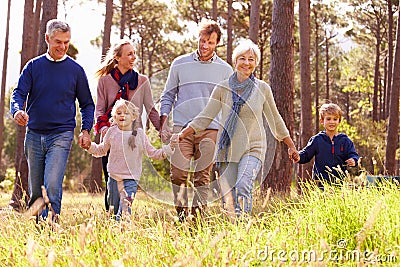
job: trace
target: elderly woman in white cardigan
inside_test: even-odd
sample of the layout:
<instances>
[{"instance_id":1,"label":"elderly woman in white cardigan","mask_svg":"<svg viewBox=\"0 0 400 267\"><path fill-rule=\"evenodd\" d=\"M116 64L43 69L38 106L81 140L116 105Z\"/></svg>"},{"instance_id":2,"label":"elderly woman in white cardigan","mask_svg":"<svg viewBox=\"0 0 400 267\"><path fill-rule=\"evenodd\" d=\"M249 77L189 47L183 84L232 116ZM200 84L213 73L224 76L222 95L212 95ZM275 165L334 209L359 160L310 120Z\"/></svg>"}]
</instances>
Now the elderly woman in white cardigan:
<instances>
[{"instance_id":1,"label":"elderly woman in white cardigan","mask_svg":"<svg viewBox=\"0 0 400 267\"><path fill-rule=\"evenodd\" d=\"M234 217L246 213L251 213L252 207L252 192L255 178L260 169L265 158L266 148L266 139L262 116L264 114L271 130L276 139L285 143L288 147L288 154L291 159L298 157L298 152L291 138L288 130L276 107L271 89L267 83L254 77L253 73L260 60L260 49L250 40L244 40L233 50L233 59L235 71L229 79L222 82L215 87L208 103L204 110L179 133L171 138L179 140L191 134L204 130L218 113L221 112L220 128L218 132L218 137L216 161L219 167L221 188L227 212Z\"/></svg>"}]
</instances>

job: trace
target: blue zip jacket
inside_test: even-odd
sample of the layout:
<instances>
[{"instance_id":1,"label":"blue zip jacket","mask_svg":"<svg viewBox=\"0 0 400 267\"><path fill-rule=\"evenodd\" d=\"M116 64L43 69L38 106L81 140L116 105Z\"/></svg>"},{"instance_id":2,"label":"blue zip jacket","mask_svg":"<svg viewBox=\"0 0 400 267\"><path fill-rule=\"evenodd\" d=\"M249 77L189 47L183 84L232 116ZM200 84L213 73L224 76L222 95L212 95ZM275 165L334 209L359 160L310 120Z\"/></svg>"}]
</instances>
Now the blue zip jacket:
<instances>
[{"instance_id":1,"label":"blue zip jacket","mask_svg":"<svg viewBox=\"0 0 400 267\"><path fill-rule=\"evenodd\" d=\"M10 106L10 111L12 115L19 110L24 110L24 105L26 102L26 111L29 116L28 128L41 134L47 134L58 133L66 131L73 131L76 125L75 117L76 115L76 100L78 100L79 105L82 116L82 129L86 129L90 131L93 125L94 111L94 104L84 69L70 57L58 62L50 61L44 54L29 61L25 66L19 79L18 84L11 95Z\"/></svg>"},{"instance_id":2,"label":"blue zip jacket","mask_svg":"<svg viewBox=\"0 0 400 267\"><path fill-rule=\"evenodd\" d=\"M315 158L313 169L313 178L322 178L328 181L333 181L329 178L332 175L340 178L341 176L334 168L339 167L344 171L347 169L345 160L353 158L358 165L359 156L356 151L353 143L346 134L340 133L338 135L334 136L332 141L325 131L322 131L312 137L311 137L307 145L299 152L300 156L300 164L308 163L314 156Z\"/></svg>"}]
</instances>

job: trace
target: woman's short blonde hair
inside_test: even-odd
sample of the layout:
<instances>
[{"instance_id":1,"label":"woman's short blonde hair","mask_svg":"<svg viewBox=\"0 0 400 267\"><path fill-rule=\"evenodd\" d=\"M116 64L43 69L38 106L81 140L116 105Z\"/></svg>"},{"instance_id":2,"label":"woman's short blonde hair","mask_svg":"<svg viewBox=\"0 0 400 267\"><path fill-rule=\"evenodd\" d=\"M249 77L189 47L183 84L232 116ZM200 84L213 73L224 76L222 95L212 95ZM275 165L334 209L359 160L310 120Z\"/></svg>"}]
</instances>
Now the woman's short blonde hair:
<instances>
[{"instance_id":1,"label":"woman's short blonde hair","mask_svg":"<svg viewBox=\"0 0 400 267\"><path fill-rule=\"evenodd\" d=\"M238 46L234 49L232 56L232 61L235 66L236 64L237 58L242 55L249 51L250 51L255 55L256 61L256 66L259 64L261 56L260 50L257 45L253 43L254 42L249 39L244 39L244 40L240 42Z\"/></svg>"}]
</instances>

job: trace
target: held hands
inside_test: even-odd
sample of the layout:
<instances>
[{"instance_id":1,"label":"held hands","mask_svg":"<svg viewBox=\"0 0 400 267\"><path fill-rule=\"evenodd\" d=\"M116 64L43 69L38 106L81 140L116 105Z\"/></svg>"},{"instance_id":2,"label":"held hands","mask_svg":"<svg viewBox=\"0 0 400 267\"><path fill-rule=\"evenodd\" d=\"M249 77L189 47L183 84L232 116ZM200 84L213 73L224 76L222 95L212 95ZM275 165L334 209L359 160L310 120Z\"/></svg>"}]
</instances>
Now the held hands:
<instances>
[{"instance_id":1,"label":"held hands","mask_svg":"<svg viewBox=\"0 0 400 267\"><path fill-rule=\"evenodd\" d=\"M169 141L170 141L170 145L172 149L174 149L178 146L179 142L179 134L175 134L177 133L173 134L172 134Z\"/></svg>"},{"instance_id":2,"label":"held hands","mask_svg":"<svg viewBox=\"0 0 400 267\"><path fill-rule=\"evenodd\" d=\"M178 145L183 139L189 135L194 134L194 132L193 128L189 127L187 127L181 130L181 132L172 134L171 139L170 137L171 147L173 146L174 147Z\"/></svg>"},{"instance_id":3,"label":"held hands","mask_svg":"<svg viewBox=\"0 0 400 267\"><path fill-rule=\"evenodd\" d=\"M300 161L300 157L299 153L295 147L289 147L288 151L289 157L289 159L296 163Z\"/></svg>"},{"instance_id":4,"label":"held hands","mask_svg":"<svg viewBox=\"0 0 400 267\"><path fill-rule=\"evenodd\" d=\"M87 130L83 130L80 134L78 140L80 147L82 147L84 149L89 149L91 145L91 141L89 133Z\"/></svg>"},{"instance_id":5,"label":"held hands","mask_svg":"<svg viewBox=\"0 0 400 267\"><path fill-rule=\"evenodd\" d=\"M161 139L161 140L163 143L167 143L172 137L172 133L168 126L166 124L162 130L161 129L159 134Z\"/></svg>"},{"instance_id":6,"label":"held hands","mask_svg":"<svg viewBox=\"0 0 400 267\"><path fill-rule=\"evenodd\" d=\"M22 126L26 126L28 124L29 118L28 114L24 111L20 110L14 113L14 120L18 125Z\"/></svg>"},{"instance_id":7,"label":"held hands","mask_svg":"<svg viewBox=\"0 0 400 267\"><path fill-rule=\"evenodd\" d=\"M290 136L283 138L284 143L288 146L288 151L289 159L293 161L294 162L298 162L300 161L300 157L299 153L296 148L293 141Z\"/></svg>"},{"instance_id":8,"label":"held hands","mask_svg":"<svg viewBox=\"0 0 400 267\"><path fill-rule=\"evenodd\" d=\"M161 117L160 115L160 127L159 136L161 140L163 143L167 143L170 138L172 133L169 127L168 126L168 118L166 115L162 115Z\"/></svg>"}]
</instances>

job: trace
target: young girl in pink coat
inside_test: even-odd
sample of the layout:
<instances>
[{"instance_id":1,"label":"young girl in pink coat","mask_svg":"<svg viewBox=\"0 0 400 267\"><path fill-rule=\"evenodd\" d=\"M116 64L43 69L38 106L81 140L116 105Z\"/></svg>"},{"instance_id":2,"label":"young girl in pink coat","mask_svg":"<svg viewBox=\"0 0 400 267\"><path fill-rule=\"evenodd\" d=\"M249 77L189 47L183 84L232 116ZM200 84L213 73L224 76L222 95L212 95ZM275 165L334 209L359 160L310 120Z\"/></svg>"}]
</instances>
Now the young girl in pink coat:
<instances>
[{"instance_id":1,"label":"young girl in pink coat","mask_svg":"<svg viewBox=\"0 0 400 267\"><path fill-rule=\"evenodd\" d=\"M107 165L107 169L110 177L117 181L117 185L118 191L109 188L116 183L107 182L108 194L108 200L111 206L120 206L115 219L120 220L122 214L127 213L131 214L130 206L136 194L142 170L142 156L145 155L153 159L160 160L172 154L173 150L174 142L169 145L165 145L160 149L154 148L150 142L143 129L135 127L135 122L139 117L139 110L132 102L122 99L116 101L111 113L112 117L111 126L106 133L100 145L92 142L90 147L86 150L95 157L100 157L105 156L109 150L109 160ZM116 197L114 192L119 192Z\"/></svg>"}]
</instances>

